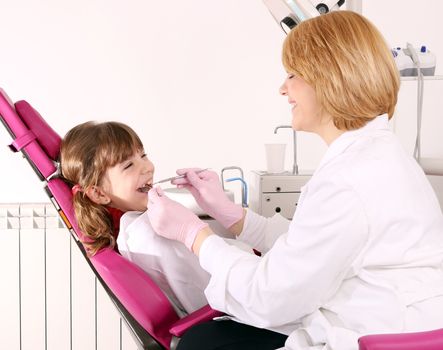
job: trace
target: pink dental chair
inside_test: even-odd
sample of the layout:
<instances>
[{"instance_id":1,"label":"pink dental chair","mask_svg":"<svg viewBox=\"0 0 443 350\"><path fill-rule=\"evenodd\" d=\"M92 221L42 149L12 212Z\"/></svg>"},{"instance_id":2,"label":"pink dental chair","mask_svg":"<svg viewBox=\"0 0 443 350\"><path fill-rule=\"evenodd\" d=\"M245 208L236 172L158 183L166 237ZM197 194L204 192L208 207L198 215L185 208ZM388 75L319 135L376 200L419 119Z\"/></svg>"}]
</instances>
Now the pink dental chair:
<instances>
[{"instance_id":1,"label":"pink dental chair","mask_svg":"<svg viewBox=\"0 0 443 350\"><path fill-rule=\"evenodd\" d=\"M392 334L386 334L370 335L364 336L359 339L359 350L443 350L443 329L438 329L436 330L414 333Z\"/></svg>"},{"instance_id":2,"label":"pink dental chair","mask_svg":"<svg viewBox=\"0 0 443 350\"><path fill-rule=\"evenodd\" d=\"M127 260L112 249L104 249L91 258L88 257L81 242L82 234L77 225L71 200L71 188L57 176L57 160L59 153L61 138L45 121L33 107L25 101L19 101L14 104L0 87L0 118L13 139L10 149L16 152L21 151L41 180L45 182L45 191L77 243L89 265L117 308L121 316L126 322L130 329L139 349L173 349L177 346L180 336L192 326L198 323L209 320L222 314L206 306L180 320L167 298L142 269Z\"/></svg>"}]
</instances>

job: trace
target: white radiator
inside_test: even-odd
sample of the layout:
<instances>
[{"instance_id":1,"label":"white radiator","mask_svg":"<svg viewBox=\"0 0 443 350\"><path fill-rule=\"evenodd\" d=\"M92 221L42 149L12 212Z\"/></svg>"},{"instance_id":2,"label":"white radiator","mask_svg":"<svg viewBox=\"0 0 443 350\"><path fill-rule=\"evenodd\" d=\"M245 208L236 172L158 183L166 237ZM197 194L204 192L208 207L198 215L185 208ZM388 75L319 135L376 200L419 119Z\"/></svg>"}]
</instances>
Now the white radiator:
<instances>
[{"instance_id":1,"label":"white radiator","mask_svg":"<svg viewBox=\"0 0 443 350\"><path fill-rule=\"evenodd\" d=\"M111 350L132 350L137 348L125 324L120 318L117 311L91 270L70 234L58 216L52 204L48 203L36 204L0 204L0 280L0 349L15 350L61 350L65 349L88 350L102 349Z\"/></svg>"}]
</instances>

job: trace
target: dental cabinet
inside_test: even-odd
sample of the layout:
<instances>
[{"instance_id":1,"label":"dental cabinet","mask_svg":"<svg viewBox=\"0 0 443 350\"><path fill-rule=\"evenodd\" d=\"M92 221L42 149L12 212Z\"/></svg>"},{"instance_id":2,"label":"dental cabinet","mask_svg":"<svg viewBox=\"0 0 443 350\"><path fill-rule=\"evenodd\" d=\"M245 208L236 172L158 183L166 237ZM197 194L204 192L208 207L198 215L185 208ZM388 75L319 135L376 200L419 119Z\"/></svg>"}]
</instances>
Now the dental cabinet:
<instances>
[{"instance_id":1,"label":"dental cabinet","mask_svg":"<svg viewBox=\"0 0 443 350\"><path fill-rule=\"evenodd\" d=\"M266 217L270 217L279 212L284 218L292 219L301 193L301 189L310 179L311 175L295 174L289 172L285 172L280 174L272 174L262 171L253 171L253 178L251 183L250 200L250 206L252 210Z\"/></svg>"},{"instance_id":2,"label":"dental cabinet","mask_svg":"<svg viewBox=\"0 0 443 350\"><path fill-rule=\"evenodd\" d=\"M260 215L267 217L271 217L277 213L281 214L284 217L291 220L295 212L300 195L302 187L308 182L312 175L307 172L303 174L299 174L299 168L297 162L297 145L296 134L291 125L280 125L273 130L276 135L279 129L286 129L292 131L293 151L293 157L292 172L287 171L277 174L264 171L252 171L252 180L250 186L250 208Z\"/></svg>"}]
</instances>

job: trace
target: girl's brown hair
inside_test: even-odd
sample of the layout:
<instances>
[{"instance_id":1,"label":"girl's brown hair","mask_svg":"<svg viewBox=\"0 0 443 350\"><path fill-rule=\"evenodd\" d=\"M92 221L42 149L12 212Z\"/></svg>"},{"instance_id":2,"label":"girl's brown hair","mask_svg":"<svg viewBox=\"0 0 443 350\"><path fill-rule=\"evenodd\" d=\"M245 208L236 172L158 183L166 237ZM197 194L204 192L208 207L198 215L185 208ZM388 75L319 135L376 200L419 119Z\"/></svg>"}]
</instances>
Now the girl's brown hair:
<instances>
[{"instance_id":1,"label":"girl's brown hair","mask_svg":"<svg viewBox=\"0 0 443 350\"><path fill-rule=\"evenodd\" d=\"M127 125L117 122L108 122L98 123L90 121L79 125L70 130L62 140L60 156L61 175L71 186L78 185L82 188L73 195L73 204L79 228L87 239L82 242L91 256L104 247L115 247L115 239L113 233L113 223L112 218L106 206L94 203L86 194L86 190L93 186L100 186L107 169L127 159L137 151L143 149L142 142L134 131Z\"/></svg>"},{"instance_id":2,"label":"girl's brown hair","mask_svg":"<svg viewBox=\"0 0 443 350\"><path fill-rule=\"evenodd\" d=\"M303 22L296 26L285 39L282 58L283 64L288 73L295 74L303 79L315 89L318 100L326 112L332 116L335 125L338 129L345 130L358 129L377 116L386 113L391 118L394 112L400 83L398 70L394 61L393 56L381 34L374 25L361 15L350 11L335 11L319 16Z\"/></svg>"}]
</instances>

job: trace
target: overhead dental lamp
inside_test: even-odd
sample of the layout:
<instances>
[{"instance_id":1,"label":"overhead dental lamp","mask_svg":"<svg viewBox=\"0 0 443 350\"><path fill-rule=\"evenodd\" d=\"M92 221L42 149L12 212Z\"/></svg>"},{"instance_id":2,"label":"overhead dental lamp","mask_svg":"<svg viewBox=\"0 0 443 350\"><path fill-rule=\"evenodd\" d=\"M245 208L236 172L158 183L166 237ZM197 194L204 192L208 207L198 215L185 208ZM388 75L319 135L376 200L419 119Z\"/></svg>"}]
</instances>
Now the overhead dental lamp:
<instances>
[{"instance_id":1,"label":"overhead dental lamp","mask_svg":"<svg viewBox=\"0 0 443 350\"><path fill-rule=\"evenodd\" d=\"M327 0L323 1L297 0L262 0L276 21L281 27L286 34L294 27L302 21L311 18L327 13L334 10L338 10L345 2L345 0Z\"/></svg>"}]
</instances>

